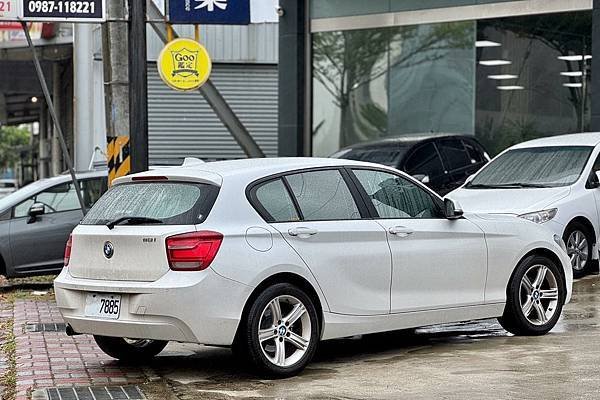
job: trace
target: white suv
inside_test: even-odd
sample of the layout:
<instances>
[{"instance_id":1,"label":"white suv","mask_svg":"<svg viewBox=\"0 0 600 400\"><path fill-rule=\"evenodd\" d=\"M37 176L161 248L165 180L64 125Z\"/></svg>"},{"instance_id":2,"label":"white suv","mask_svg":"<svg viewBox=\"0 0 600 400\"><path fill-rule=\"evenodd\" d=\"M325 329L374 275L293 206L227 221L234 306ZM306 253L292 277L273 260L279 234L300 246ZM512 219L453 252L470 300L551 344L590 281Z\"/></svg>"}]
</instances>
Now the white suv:
<instances>
[{"instance_id":1,"label":"white suv","mask_svg":"<svg viewBox=\"0 0 600 400\"><path fill-rule=\"evenodd\" d=\"M55 282L56 301L71 334L92 333L103 351L119 359L140 360L158 354L169 341L231 346L271 376L287 376L297 373L310 361L320 340L420 326L429 324L498 317L505 328L516 334L542 335L552 329L571 294L572 277L569 260L559 238L538 225L510 216L465 216L420 183L395 169L349 160L292 158L215 162L147 172L118 179L73 232L65 253L65 267Z\"/></svg>"},{"instance_id":2,"label":"white suv","mask_svg":"<svg viewBox=\"0 0 600 400\"><path fill-rule=\"evenodd\" d=\"M471 212L502 213L516 215L547 227L565 241L571 261L574 277L580 277L589 272L593 260L598 260L598 251L597 244L600 237L600 181L598 175L600 168L600 133L584 133L557 136L533 140L516 145L506 150L496 157L476 174L468 179L467 183L447 196Z\"/></svg>"}]
</instances>

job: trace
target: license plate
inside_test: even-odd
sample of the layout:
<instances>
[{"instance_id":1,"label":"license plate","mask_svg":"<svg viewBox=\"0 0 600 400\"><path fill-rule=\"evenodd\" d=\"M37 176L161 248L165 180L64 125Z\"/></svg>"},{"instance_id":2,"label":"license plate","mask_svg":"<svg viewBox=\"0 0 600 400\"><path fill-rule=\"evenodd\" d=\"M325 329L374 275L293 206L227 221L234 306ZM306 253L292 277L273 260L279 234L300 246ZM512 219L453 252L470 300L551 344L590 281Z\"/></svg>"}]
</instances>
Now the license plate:
<instances>
[{"instance_id":1,"label":"license plate","mask_svg":"<svg viewBox=\"0 0 600 400\"><path fill-rule=\"evenodd\" d=\"M118 319L120 314L121 302L121 295L109 294L91 293L86 296L85 315L91 317L109 319Z\"/></svg>"}]
</instances>

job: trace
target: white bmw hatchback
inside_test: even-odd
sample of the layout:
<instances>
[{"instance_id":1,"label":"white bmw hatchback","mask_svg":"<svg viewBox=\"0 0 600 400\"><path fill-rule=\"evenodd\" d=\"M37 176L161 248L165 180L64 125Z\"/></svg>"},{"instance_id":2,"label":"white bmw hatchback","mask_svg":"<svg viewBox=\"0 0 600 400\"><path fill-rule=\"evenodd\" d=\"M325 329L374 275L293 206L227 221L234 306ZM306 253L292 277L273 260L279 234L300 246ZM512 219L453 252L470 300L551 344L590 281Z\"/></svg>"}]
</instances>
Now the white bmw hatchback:
<instances>
[{"instance_id":1,"label":"white bmw hatchback","mask_svg":"<svg viewBox=\"0 0 600 400\"><path fill-rule=\"evenodd\" d=\"M157 355L170 340L232 347L268 375L278 377L294 375L309 362L321 340L442 323L496 317L507 330L516 334L541 335L552 329L571 294L572 278L570 262L559 238L537 224L510 216L466 215L410 177L394 169L366 163L345 160L288 158L215 162L147 172L118 179L73 232L66 249L64 269L55 282L56 300L71 334L92 333L101 349L116 359L139 360Z\"/></svg>"}]
</instances>

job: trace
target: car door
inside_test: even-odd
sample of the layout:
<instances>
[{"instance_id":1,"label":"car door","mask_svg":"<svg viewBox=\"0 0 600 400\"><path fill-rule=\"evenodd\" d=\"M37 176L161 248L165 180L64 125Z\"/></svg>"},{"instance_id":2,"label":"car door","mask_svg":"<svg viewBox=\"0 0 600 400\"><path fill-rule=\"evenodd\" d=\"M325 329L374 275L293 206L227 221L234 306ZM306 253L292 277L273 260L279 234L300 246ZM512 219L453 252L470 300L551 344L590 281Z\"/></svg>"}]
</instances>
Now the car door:
<instances>
[{"instance_id":1,"label":"car door","mask_svg":"<svg viewBox=\"0 0 600 400\"><path fill-rule=\"evenodd\" d=\"M391 261L385 230L374 221L362 218L365 212L359 196L350 189L344 176L345 172L337 169L324 169L291 174L271 181L255 189L257 200L273 215L272 224L305 262L323 291L331 311L335 313L354 315L373 315L390 313L390 300ZM284 199L282 204L276 205L274 199ZM276 195L268 194L273 191L279 191ZM289 214L292 206L294 214Z\"/></svg>"},{"instance_id":2,"label":"car door","mask_svg":"<svg viewBox=\"0 0 600 400\"><path fill-rule=\"evenodd\" d=\"M477 226L466 219L450 220L443 217L442 209L443 203L422 187L406 178L383 170L353 168L352 173L377 222L385 228L392 254L393 269L391 291L391 312L395 313L464 306L483 303L487 268L487 251L483 232Z\"/></svg>"},{"instance_id":3,"label":"car door","mask_svg":"<svg viewBox=\"0 0 600 400\"><path fill-rule=\"evenodd\" d=\"M417 145L407 156L402 169L410 175L422 181L433 190L439 193L446 191L448 184L448 179L447 174L437 149L433 142L427 142Z\"/></svg>"},{"instance_id":4,"label":"car door","mask_svg":"<svg viewBox=\"0 0 600 400\"><path fill-rule=\"evenodd\" d=\"M10 246L12 263L15 271L22 273L29 272L53 271L62 268L63 263L64 247L70 233L83 217L74 186L71 182L65 182L42 190L14 207L9 229L10 235ZM102 189L102 178L80 181L84 200L90 208L93 202L99 197L97 192ZM28 215L29 208L36 203L44 204L44 214L31 220Z\"/></svg>"}]
</instances>

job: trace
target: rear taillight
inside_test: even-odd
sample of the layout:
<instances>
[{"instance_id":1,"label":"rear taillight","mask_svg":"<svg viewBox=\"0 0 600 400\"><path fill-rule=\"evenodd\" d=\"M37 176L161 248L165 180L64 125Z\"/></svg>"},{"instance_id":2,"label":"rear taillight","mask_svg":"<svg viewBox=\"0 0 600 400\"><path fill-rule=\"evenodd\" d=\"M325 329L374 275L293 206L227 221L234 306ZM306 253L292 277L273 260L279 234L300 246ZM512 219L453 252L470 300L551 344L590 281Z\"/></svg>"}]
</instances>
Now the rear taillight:
<instances>
[{"instance_id":1,"label":"rear taillight","mask_svg":"<svg viewBox=\"0 0 600 400\"><path fill-rule=\"evenodd\" d=\"M69 235L69 237L65 247L64 256L64 266L67 267L70 261L71 252L72 244L72 235Z\"/></svg>"},{"instance_id":2,"label":"rear taillight","mask_svg":"<svg viewBox=\"0 0 600 400\"><path fill-rule=\"evenodd\" d=\"M167 256L170 268L177 271L200 271L208 268L215 257L220 247L223 237L221 233L210 231L201 231L171 236L166 239Z\"/></svg>"}]
</instances>

